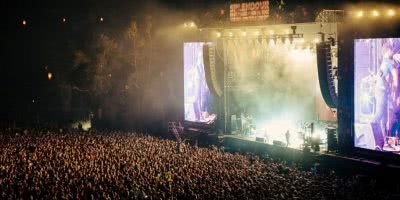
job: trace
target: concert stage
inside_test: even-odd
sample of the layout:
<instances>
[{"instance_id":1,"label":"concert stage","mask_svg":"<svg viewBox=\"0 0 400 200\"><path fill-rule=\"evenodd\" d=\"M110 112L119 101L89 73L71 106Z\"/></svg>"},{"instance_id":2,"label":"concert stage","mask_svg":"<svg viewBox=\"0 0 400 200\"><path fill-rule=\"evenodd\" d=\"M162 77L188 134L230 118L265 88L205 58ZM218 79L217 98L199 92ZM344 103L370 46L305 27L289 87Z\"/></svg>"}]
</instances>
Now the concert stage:
<instances>
[{"instance_id":1,"label":"concert stage","mask_svg":"<svg viewBox=\"0 0 400 200\"><path fill-rule=\"evenodd\" d=\"M258 142L254 138L237 135L224 135L218 137L228 152L232 152L253 153L259 155L266 155L274 159L278 159L289 162L294 162L300 164L307 170L312 168L316 163L322 171L327 170L333 170L338 173L351 174L365 174L377 176L392 176L397 173L391 173L399 170L400 166L392 163L382 162L377 160L367 159L362 157L349 155L344 155L334 152L329 152L322 147L320 152L309 151L311 152L306 152L299 148L289 147L271 144L271 143Z\"/></svg>"}]
</instances>

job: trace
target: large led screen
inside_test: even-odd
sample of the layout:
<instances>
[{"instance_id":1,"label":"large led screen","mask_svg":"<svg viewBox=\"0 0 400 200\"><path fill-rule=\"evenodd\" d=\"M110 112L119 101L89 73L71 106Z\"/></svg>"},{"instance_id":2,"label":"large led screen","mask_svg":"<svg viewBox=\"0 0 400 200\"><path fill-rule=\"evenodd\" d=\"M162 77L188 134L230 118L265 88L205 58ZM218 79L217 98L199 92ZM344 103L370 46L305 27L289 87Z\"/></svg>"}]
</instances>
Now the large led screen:
<instances>
[{"instance_id":1,"label":"large led screen","mask_svg":"<svg viewBox=\"0 0 400 200\"><path fill-rule=\"evenodd\" d=\"M211 113L212 96L208 87L205 75L203 55L203 47L205 43L199 42L193 43L184 43L184 110L184 118L186 121L199 122L209 123L214 121L216 117L215 113Z\"/></svg>"},{"instance_id":2,"label":"large led screen","mask_svg":"<svg viewBox=\"0 0 400 200\"><path fill-rule=\"evenodd\" d=\"M400 38L382 38L378 39L355 39L354 44L354 142L355 147L400 154L399 134L400 130L400 82L399 78L400 72Z\"/></svg>"}]
</instances>

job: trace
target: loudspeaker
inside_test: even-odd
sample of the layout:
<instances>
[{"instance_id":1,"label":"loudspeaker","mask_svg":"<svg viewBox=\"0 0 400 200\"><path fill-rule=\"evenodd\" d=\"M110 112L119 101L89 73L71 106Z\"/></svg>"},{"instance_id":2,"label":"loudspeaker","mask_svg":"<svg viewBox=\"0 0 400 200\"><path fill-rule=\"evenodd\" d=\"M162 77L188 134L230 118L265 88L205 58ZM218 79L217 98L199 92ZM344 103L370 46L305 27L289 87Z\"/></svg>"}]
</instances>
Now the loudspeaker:
<instances>
[{"instance_id":1,"label":"loudspeaker","mask_svg":"<svg viewBox=\"0 0 400 200\"><path fill-rule=\"evenodd\" d=\"M335 128L328 128L326 129L327 133L327 145L328 151L337 151L338 149L338 141L337 137L336 130Z\"/></svg>"},{"instance_id":2,"label":"loudspeaker","mask_svg":"<svg viewBox=\"0 0 400 200\"><path fill-rule=\"evenodd\" d=\"M284 147L286 147L286 144L284 142L275 140L273 141L273 145Z\"/></svg>"},{"instance_id":3,"label":"loudspeaker","mask_svg":"<svg viewBox=\"0 0 400 200\"><path fill-rule=\"evenodd\" d=\"M317 59L318 75L320 86L321 91L323 98L328 106L332 108L336 108L337 106L337 96L335 87L334 82L334 76L332 68L332 59L330 42L322 42L318 44L316 49L317 53Z\"/></svg>"},{"instance_id":4,"label":"loudspeaker","mask_svg":"<svg viewBox=\"0 0 400 200\"><path fill-rule=\"evenodd\" d=\"M265 138L263 137L256 137L256 141L258 142L262 142L265 143Z\"/></svg>"},{"instance_id":5,"label":"loudspeaker","mask_svg":"<svg viewBox=\"0 0 400 200\"><path fill-rule=\"evenodd\" d=\"M205 44L203 47L203 58L204 64L205 76L208 87L213 94L219 96L217 97L221 97L223 93L222 87L219 83L216 66L216 50L214 45L210 44Z\"/></svg>"}]
</instances>

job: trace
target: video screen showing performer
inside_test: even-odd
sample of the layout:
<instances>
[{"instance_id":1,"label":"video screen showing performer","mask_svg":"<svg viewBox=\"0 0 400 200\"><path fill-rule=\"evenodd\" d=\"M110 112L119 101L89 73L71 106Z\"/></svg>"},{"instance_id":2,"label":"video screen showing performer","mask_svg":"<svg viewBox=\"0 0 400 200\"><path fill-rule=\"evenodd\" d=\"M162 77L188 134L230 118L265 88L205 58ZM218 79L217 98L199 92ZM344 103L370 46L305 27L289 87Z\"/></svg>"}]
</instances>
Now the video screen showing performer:
<instances>
[{"instance_id":1,"label":"video screen showing performer","mask_svg":"<svg viewBox=\"0 0 400 200\"><path fill-rule=\"evenodd\" d=\"M196 42L194 43L185 43L184 46L184 105L185 110L184 119L187 121L198 122L202 122L207 123L215 121L217 115L211 112L212 96L208 87L205 75L203 55L203 47L205 43L201 42Z\"/></svg>"},{"instance_id":2,"label":"video screen showing performer","mask_svg":"<svg viewBox=\"0 0 400 200\"><path fill-rule=\"evenodd\" d=\"M378 39L356 39L354 42L354 65L355 69L354 74L354 117L355 121L354 128L354 137L355 147L400 154L400 143L399 139L400 125L400 86L399 82L400 68L400 38L380 38Z\"/></svg>"}]
</instances>

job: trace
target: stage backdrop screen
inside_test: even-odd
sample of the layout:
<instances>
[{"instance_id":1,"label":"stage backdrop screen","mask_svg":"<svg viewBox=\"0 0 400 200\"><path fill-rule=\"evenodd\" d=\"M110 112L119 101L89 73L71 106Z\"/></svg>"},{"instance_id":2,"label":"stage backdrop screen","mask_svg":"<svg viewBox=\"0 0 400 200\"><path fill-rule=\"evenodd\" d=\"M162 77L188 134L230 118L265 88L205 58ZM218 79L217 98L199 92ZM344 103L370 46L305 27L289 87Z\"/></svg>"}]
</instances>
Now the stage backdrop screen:
<instances>
[{"instance_id":1,"label":"stage backdrop screen","mask_svg":"<svg viewBox=\"0 0 400 200\"><path fill-rule=\"evenodd\" d=\"M355 147L379 151L392 152L400 155L400 147L398 138L400 127L400 55L400 38L379 38L375 39L356 39L354 42L354 132L354 143Z\"/></svg>"},{"instance_id":2,"label":"stage backdrop screen","mask_svg":"<svg viewBox=\"0 0 400 200\"><path fill-rule=\"evenodd\" d=\"M202 42L195 42L193 43L184 43L184 110L184 119L187 121L198 122L202 122L207 123L213 121L216 117L215 113L211 113L212 96L208 87L205 75L203 55L203 46L206 44Z\"/></svg>"}]
</instances>

